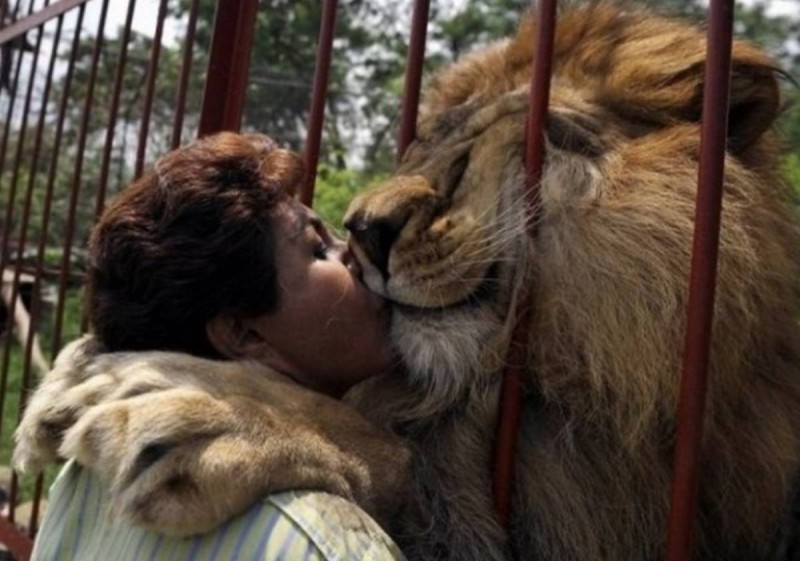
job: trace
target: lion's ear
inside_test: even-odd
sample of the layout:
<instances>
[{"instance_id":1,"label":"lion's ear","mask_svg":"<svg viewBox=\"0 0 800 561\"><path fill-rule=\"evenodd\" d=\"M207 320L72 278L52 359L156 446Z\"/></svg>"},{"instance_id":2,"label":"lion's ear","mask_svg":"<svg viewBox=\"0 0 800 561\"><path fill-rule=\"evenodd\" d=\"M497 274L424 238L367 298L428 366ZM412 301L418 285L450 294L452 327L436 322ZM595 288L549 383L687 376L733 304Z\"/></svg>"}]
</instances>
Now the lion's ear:
<instances>
[{"instance_id":1,"label":"lion's ear","mask_svg":"<svg viewBox=\"0 0 800 561\"><path fill-rule=\"evenodd\" d=\"M697 121L701 120L706 63L705 40L694 32L676 29L675 33L665 33L652 38L642 37L627 42L618 48L617 58L600 91L600 101L612 107L620 113L650 121L668 123L676 120ZM747 43L736 41L733 46L728 136L730 150L734 153L743 151L760 138L770 127L779 113L780 103L780 91L777 78L781 72L777 65L759 49Z\"/></svg>"},{"instance_id":2,"label":"lion's ear","mask_svg":"<svg viewBox=\"0 0 800 561\"><path fill-rule=\"evenodd\" d=\"M780 90L777 78L779 70L768 64L734 58L732 66L728 128L728 145L733 153L741 152L753 144L772 126L780 111ZM702 105L702 99L698 102Z\"/></svg>"}]
</instances>

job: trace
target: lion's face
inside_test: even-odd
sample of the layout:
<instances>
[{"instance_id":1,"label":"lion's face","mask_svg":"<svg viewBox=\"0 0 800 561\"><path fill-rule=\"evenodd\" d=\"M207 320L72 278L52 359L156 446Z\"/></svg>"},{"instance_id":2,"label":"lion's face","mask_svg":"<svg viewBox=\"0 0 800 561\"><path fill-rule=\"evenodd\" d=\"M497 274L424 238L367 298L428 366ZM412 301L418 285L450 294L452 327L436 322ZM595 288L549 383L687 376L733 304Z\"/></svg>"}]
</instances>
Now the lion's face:
<instances>
[{"instance_id":1,"label":"lion's face","mask_svg":"<svg viewBox=\"0 0 800 561\"><path fill-rule=\"evenodd\" d=\"M524 21L517 36L464 59L440 75L429 89L418 126L418 135L392 179L354 200L345 219L370 288L396 302L393 330L395 341L412 372L451 391L503 357L510 309L520 282L534 286L535 344L547 346L537 357L547 369L548 351L555 359L582 364L604 350L587 348L600 330L639 329L650 348L654 337L671 340L681 318L692 235L705 43L702 32L690 25L600 3L561 14L547 130L546 165L541 190L541 219L536 240L526 236L522 204L524 183L523 154L533 30L531 20ZM764 134L778 111L778 92L770 61L754 47L735 44L726 208L729 218L723 236L723 265L743 268L731 281L744 291L752 281L753 228L768 227L770 210L756 218L748 209L771 203L773 153ZM596 345L632 345L632 360L642 342L631 336L629 342L597 341ZM573 346L567 358L558 345Z\"/></svg>"}]
</instances>

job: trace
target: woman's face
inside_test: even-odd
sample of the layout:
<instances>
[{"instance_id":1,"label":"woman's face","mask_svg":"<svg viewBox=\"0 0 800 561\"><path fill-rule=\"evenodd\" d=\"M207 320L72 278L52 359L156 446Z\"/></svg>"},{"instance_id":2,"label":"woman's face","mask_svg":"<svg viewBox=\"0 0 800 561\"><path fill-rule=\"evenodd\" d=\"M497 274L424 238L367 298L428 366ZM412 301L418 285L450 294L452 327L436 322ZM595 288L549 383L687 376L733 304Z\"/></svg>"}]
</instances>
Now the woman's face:
<instances>
[{"instance_id":1,"label":"woman's face","mask_svg":"<svg viewBox=\"0 0 800 561\"><path fill-rule=\"evenodd\" d=\"M360 380L390 370L395 360L389 342L389 308L383 299L366 288L360 279L360 267L344 242L332 237L314 212L293 200L278 209L274 222L276 237L276 260L280 293L278 311L257 318L258 328L268 347L275 351L278 363L271 364L309 388L338 396Z\"/></svg>"}]
</instances>

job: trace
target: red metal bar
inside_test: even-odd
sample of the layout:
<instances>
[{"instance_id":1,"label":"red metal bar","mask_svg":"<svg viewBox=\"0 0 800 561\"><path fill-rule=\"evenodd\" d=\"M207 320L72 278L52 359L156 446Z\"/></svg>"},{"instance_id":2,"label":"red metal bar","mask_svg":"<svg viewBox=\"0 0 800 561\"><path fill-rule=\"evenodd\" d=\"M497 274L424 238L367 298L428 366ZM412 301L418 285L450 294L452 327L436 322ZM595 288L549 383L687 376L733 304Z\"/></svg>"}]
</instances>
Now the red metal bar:
<instances>
[{"instance_id":1,"label":"red metal bar","mask_svg":"<svg viewBox=\"0 0 800 561\"><path fill-rule=\"evenodd\" d=\"M0 542L9 549L16 559L20 561L29 561L33 547L33 541L23 535L13 523L4 517L0 516Z\"/></svg>"},{"instance_id":2,"label":"red metal bar","mask_svg":"<svg viewBox=\"0 0 800 561\"><path fill-rule=\"evenodd\" d=\"M43 26L39 26L31 65L31 69L22 117L10 188L10 192L14 193L17 187L29 115L33 90L36 79L36 75L43 34ZM2 364L0 371L0 434L2 434L3 416L7 388L10 353L10 343L13 337L7 337L5 343ZM8 237L4 237L2 251L0 258L0 272L4 270L8 262L8 247L9 241ZM10 334L13 323L15 297L12 301L12 307L8 312L6 330ZM12 285L12 292L17 293L18 277L15 273L15 281ZM20 247L24 246L24 240L20 240ZM14 488L12 484L11 495L12 500ZM13 522L13 509L11 509L11 517ZM21 230L25 231L26 225ZM33 1L30 7L33 8Z\"/></svg>"},{"instance_id":3,"label":"red metal bar","mask_svg":"<svg viewBox=\"0 0 800 561\"><path fill-rule=\"evenodd\" d=\"M142 173L144 166L149 128L154 98L156 81L161 49L161 44L163 35L164 23L167 13L167 6L168 0L161 0L156 25L148 68L146 91L143 107L135 168L135 177L140 177Z\"/></svg>"},{"instance_id":4,"label":"red metal bar","mask_svg":"<svg viewBox=\"0 0 800 561\"><path fill-rule=\"evenodd\" d=\"M16 262L18 265L22 263L27 243L34 189L35 191L38 162L41 151L42 137L47 115L47 110L52 84L53 75L57 58L64 16L60 14L57 18L55 34L52 43L52 49L43 92L38 123L36 129L33 149L29 165L28 183L23 208ZM23 363L18 401L20 407L31 385L31 373L30 354L26 353ZM17 304L21 274L20 267L16 266L14 270L8 314L10 318L14 316ZM16 473L12 473L11 486L9 496L9 510L8 519L14 523L18 489L18 477ZM6 337L5 344L2 378L7 379L12 337ZM30 347L33 331L33 317L31 322L24 347L25 352Z\"/></svg>"},{"instance_id":5,"label":"red metal bar","mask_svg":"<svg viewBox=\"0 0 800 561\"><path fill-rule=\"evenodd\" d=\"M412 21L412 26L406 65L406 72L401 113L401 126L398 138L397 157L398 162L402 158L408 146L415 137L423 69L427 31L430 7L430 0L415 0Z\"/></svg>"},{"instance_id":6,"label":"red metal bar","mask_svg":"<svg viewBox=\"0 0 800 561\"><path fill-rule=\"evenodd\" d=\"M13 91L9 103L2 142L0 149L0 174L5 173L5 167L8 144L15 106L23 56L21 51L17 61L14 80L12 87ZM13 215L13 211L16 200L16 190L17 184L15 180L10 186L2 238L0 240L0 271L4 270L6 264L7 254ZM32 0L29 6L29 13L33 13L34 3ZM14 13L16 15L22 0L18 0ZM38 58L38 49L34 55ZM25 107L25 114L27 114L28 107ZM41 28L38 33L41 35Z\"/></svg>"},{"instance_id":7,"label":"red metal bar","mask_svg":"<svg viewBox=\"0 0 800 561\"><path fill-rule=\"evenodd\" d=\"M114 88L109 114L99 181L95 212L95 217L99 217L105 205L105 198L109 173L111 155L116 127L124 73L127 62L127 57L133 17L136 5L136 0L129 0L127 16L120 44L121 49L116 70Z\"/></svg>"},{"instance_id":8,"label":"red metal bar","mask_svg":"<svg viewBox=\"0 0 800 561\"><path fill-rule=\"evenodd\" d=\"M249 65L254 35L258 0L240 0L236 2L220 0L217 5L211 49L198 135L203 136L225 130L236 131L240 129L249 76Z\"/></svg>"},{"instance_id":9,"label":"red metal bar","mask_svg":"<svg viewBox=\"0 0 800 561\"><path fill-rule=\"evenodd\" d=\"M171 147L174 149L180 145L187 97L188 86L191 75L192 59L196 30L196 26L199 7L199 0L192 0L188 22L186 38L185 39L183 57L180 79L176 102L176 110L171 143Z\"/></svg>"},{"instance_id":10,"label":"red metal bar","mask_svg":"<svg viewBox=\"0 0 800 561\"><path fill-rule=\"evenodd\" d=\"M320 30L311 104L309 115L308 133L304 155L306 176L300 191L300 201L307 206L311 206L313 202L315 181L317 172L323 125L328 82L335 27L337 0L325 0L323 10Z\"/></svg>"},{"instance_id":11,"label":"red metal bar","mask_svg":"<svg viewBox=\"0 0 800 561\"><path fill-rule=\"evenodd\" d=\"M44 265L44 259L49 229L54 190L66 114L69 106L69 99L76 60L79 48L85 10L85 4L79 7L72 41L69 61L66 75L63 82L63 89L57 121L48 174L36 261L36 268L34 275L33 295L39 294ZM30 369L35 331L35 326L39 324L40 304L39 299L34 298L30 316L29 331L26 338L25 358L24 363L29 374ZM37 529L41 497L43 489L43 475L39 474L36 480L30 516L28 523L28 537L33 538ZM27 385L23 383L19 399L18 415L20 420L24 411L28 396Z\"/></svg>"},{"instance_id":12,"label":"red metal bar","mask_svg":"<svg viewBox=\"0 0 800 561\"><path fill-rule=\"evenodd\" d=\"M21 70L23 55L22 51L18 57L13 80L9 94L9 100L3 132L2 141L0 141L0 176L5 170L5 164L10 133L11 128L13 121L14 110L16 105L16 97ZM11 214L16 193L9 193L9 203L6 212L6 219L3 236L3 240L7 240L9 233ZM19 1L16 6L19 7Z\"/></svg>"},{"instance_id":13,"label":"red metal bar","mask_svg":"<svg viewBox=\"0 0 800 561\"><path fill-rule=\"evenodd\" d=\"M57 17L56 29L52 43L51 55L46 76L32 154L29 164L28 182L24 204L23 216L16 262L19 266L22 262L28 237L28 228L30 221L30 215L36 183L38 166L42 146L43 136L52 84L53 77L63 25L63 15ZM16 301L21 273L21 268L17 265L14 269L14 280L12 286L11 308L10 313L11 315L16 307ZM23 382L29 378L30 372L30 356L26 355L27 360L23 361ZM9 337L5 340L7 347L13 338ZM33 321L28 328L33 329ZM24 386L20 396L24 393ZM29 343L25 343L27 348Z\"/></svg>"},{"instance_id":14,"label":"red metal bar","mask_svg":"<svg viewBox=\"0 0 800 561\"><path fill-rule=\"evenodd\" d=\"M76 162L72 180L62 254L57 305L55 314L56 322L54 328L52 344L52 361L60 350L63 327L63 321L67 284L69 279L71 264L70 264L77 210L84 159L98 68L104 41L104 32L110 0L103 0L98 25L92 59L86 96L84 100L83 114L79 136L76 157ZM103 190L104 186L98 186L98 198ZM82 324L82 331L86 331L86 325L85 320Z\"/></svg>"},{"instance_id":15,"label":"red metal bar","mask_svg":"<svg viewBox=\"0 0 800 561\"><path fill-rule=\"evenodd\" d=\"M516 320L501 392L495 450L493 489L496 510L503 524L508 527L510 517L516 447L520 420L521 394L528 358L528 349L531 300L527 290L522 295L516 311ZM538 32L532 66L525 160L527 179L524 205L528 229L532 237L535 233L544 158L544 129L547 117L556 23L556 0L540 0L538 15Z\"/></svg>"},{"instance_id":16,"label":"red metal bar","mask_svg":"<svg viewBox=\"0 0 800 561\"><path fill-rule=\"evenodd\" d=\"M41 503L44 485L44 476L40 473L37 477L35 483L34 491L31 514L29 521L28 532L28 537L32 540L34 539L38 530L38 521L40 513Z\"/></svg>"},{"instance_id":17,"label":"red metal bar","mask_svg":"<svg viewBox=\"0 0 800 561\"><path fill-rule=\"evenodd\" d=\"M5 43L61 15L78 6L85 4L88 0L60 0L55 3L44 8L0 30L0 44Z\"/></svg>"},{"instance_id":18,"label":"red metal bar","mask_svg":"<svg viewBox=\"0 0 800 561\"><path fill-rule=\"evenodd\" d=\"M685 561L692 558L698 482L698 461L702 436L714 307L726 146L734 7L734 0L711 0L707 45L707 57L703 108L694 240L689 293L687 323L678 413L673 485L666 557L667 561Z\"/></svg>"}]
</instances>

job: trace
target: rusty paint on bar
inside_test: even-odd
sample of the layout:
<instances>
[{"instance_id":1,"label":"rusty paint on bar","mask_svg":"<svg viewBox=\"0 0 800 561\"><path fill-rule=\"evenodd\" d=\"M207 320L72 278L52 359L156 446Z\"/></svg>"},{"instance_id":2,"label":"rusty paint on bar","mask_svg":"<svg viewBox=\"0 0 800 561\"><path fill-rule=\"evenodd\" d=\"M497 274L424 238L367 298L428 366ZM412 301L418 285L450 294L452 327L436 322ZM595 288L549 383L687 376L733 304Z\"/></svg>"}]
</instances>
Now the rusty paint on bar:
<instances>
[{"instance_id":1,"label":"rusty paint on bar","mask_svg":"<svg viewBox=\"0 0 800 561\"><path fill-rule=\"evenodd\" d=\"M192 0L184 45L183 57L179 84L176 102L176 110L171 142L172 149L176 148L180 145L181 141L185 110L189 81L191 76L192 58L196 31L196 27L199 8L199 0Z\"/></svg>"},{"instance_id":2,"label":"rusty paint on bar","mask_svg":"<svg viewBox=\"0 0 800 561\"><path fill-rule=\"evenodd\" d=\"M334 37L337 5L337 0L325 0L323 8L319 37L311 103L309 118L308 133L304 155L306 175L300 190L300 201L307 206L312 206L314 195L314 189L319 158L327 92L329 74Z\"/></svg>"},{"instance_id":3,"label":"rusty paint on bar","mask_svg":"<svg viewBox=\"0 0 800 561\"><path fill-rule=\"evenodd\" d=\"M496 512L504 526L508 527L511 514L511 498L513 489L516 448L520 419L521 396L526 364L529 360L528 351L531 299L530 291L524 291L517 306L515 324L504 374L499 407L494 456L493 492ZM529 111L527 119L525 166L527 178L524 196L524 207L528 230L531 237L535 235L537 210L539 206L539 190L544 164L544 132L547 118L556 24L556 0L543 0L539 3L538 16L538 30L531 72Z\"/></svg>"},{"instance_id":4,"label":"rusty paint on bar","mask_svg":"<svg viewBox=\"0 0 800 561\"><path fill-rule=\"evenodd\" d=\"M687 323L679 401L671 508L667 541L666 561L684 561L692 558L695 519L697 508L698 468L706 400L707 376L711 343L725 162L734 8L734 0L712 0L709 9L710 22L708 29L706 66L694 239L687 316Z\"/></svg>"},{"instance_id":5,"label":"rusty paint on bar","mask_svg":"<svg viewBox=\"0 0 800 561\"><path fill-rule=\"evenodd\" d=\"M167 6L168 0L161 0L158 13L155 33L154 34L150 60L148 65L148 69L145 98L142 111L142 118L138 143L134 177L139 178L143 171L146 155L147 142L154 98L156 81L160 56L164 25L167 13Z\"/></svg>"},{"instance_id":6,"label":"rusty paint on bar","mask_svg":"<svg viewBox=\"0 0 800 561\"><path fill-rule=\"evenodd\" d=\"M241 0L237 2L218 2L207 75L215 78L206 80L198 135L203 136L225 130L236 131L240 129L247 89L250 55L253 42L258 4L257 0Z\"/></svg>"},{"instance_id":7,"label":"rusty paint on bar","mask_svg":"<svg viewBox=\"0 0 800 561\"><path fill-rule=\"evenodd\" d=\"M90 0L61 0L53 4L45 7L41 10L18 21L0 30L0 44L7 42L67 12L72 9L82 5Z\"/></svg>"},{"instance_id":8,"label":"rusty paint on bar","mask_svg":"<svg viewBox=\"0 0 800 561\"><path fill-rule=\"evenodd\" d=\"M407 148L415 137L422 79L422 73L425 55L425 48L430 7L430 0L415 0L412 21L412 26L406 65L406 72L402 102L400 124L401 128L398 136L397 161L401 160Z\"/></svg>"},{"instance_id":9,"label":"rusty paint on bar","mask_svg":"<svg viewBox=\"0 0 800 561\"><path fill-rule=\"evenodd\" d=\"M89 77L89 82L84 102L83 113L77 148L75 169L73 175L67 215L61 261L57 305L55 315L56 319L52 344L52 361L60 349L63 327L63 322L66 294L66 289L71 267L70 263L76 219L78 201L84 160L84 156L93 104L94 92L101 53L104 41L104 32L110 0L103 0L98 24ZM84 322L82 330L87 330Z\"/></svg>"},{"instance_id":10,"label":"rusty paint on bar","mask_svg":"<svg viewBox=\"0 0 800 561\"><path fill-rule=\"evenodd\" d=\"M95 208L95 218L99 217L105 205L105 199L109 174L111 153L113 148L116 125L123 82L127 59L133 17L136 5L136 0L129 0L128 10L122 37L120 42L121 48L115 75L114 87L110 109L106 134Z\"/></svg>"}]
</instances>

